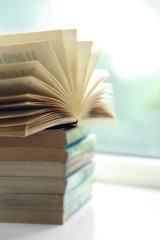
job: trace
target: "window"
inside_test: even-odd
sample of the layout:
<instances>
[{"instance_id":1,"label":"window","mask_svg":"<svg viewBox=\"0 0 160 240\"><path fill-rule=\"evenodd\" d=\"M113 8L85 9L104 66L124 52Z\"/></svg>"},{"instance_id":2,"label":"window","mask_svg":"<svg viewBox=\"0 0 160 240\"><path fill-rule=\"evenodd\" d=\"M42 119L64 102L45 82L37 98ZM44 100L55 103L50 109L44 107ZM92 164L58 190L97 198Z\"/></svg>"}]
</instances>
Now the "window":
<instances>
[{"instance_id":1,"label":"window","mask_svg":"<svg viewBox=\"0 0 160 240\"><path fill-rule=\"evenodd\" d=\"M114 102L117 119L117 124L114 126L95 126L91 128L97 135L97 151L106 153L127 154L151 157L159 157L160 155L160 90L160 63L159 59L160 53L160 33L159 2L155 0L96 0L80 1L70 0L66 1L62 0L57 1L43 0L34 1L28 0L21 1L15 0L13 6L4 0L0 10L0 33L11 32L32 31L48 29L73 28L78 28L78 40L94 40L94 51L101 51L101 58L96 68L107 68L110 73L110 78L106 81L111 81L114 93Z\"/></svg>"},{"instance_id":2,"label":"window","mask_svg":"<svg viewBox=\"0 0 160 240\"><path fill-rule=\"evenodd\" d=\"M52 1L52 23L54 28L78 28L79 39L93 39L95 43L94 50L101 52L101 58L96 68L107 68L111 74L109 80L113 84L115 108L117 117L117 122L116 126L95 126L91 128L97 134L97 151L120 154L127 154L151 157L160 157L160 128L159 124L160 120L160 63L159 59L160 53L160 30L159 32L160 22L157 1L114 0L104 1L106 0L92 1L58 1L56 4Z\"/></svg>"},{"instance_id":3,"label":"window","mask_svg":"<svg viewBox=\"0 0 160 240\"><path fill-rule=\"evenodd\" d=\"M91 129L97 134L97 151L120 154L128 154L151 157L160 157L160 137L159 133L160 129L159 125L160 119L160 60L159 62L160 49L159 45L160 39L160 31L159 33L160 21L157 9L157 1L139 1L117 0L110 1L100 0L98 1L59 1L58 6L52 3L53 15L53 25L56 27L75 27L79 29L79 39L93 39L95 42L94 49L101 52L101 58L96 68L107 68L111 74L109 80L113 84L115 108L117 117L117 122L116 126L95 126ZM58 14L55 12L55 8L58 8ZM60 8L62 13L59 16Z\"/></svg>"}]
</instances>

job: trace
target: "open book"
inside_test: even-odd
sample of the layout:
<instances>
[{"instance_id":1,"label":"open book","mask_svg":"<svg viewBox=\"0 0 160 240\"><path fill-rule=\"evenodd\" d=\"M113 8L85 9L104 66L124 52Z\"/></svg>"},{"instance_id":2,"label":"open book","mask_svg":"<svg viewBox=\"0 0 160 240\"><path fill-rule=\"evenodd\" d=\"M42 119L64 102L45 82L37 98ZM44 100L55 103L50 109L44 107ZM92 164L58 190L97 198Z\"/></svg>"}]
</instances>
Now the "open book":
<instances>
[{"instance_id":1,"label":"open book","mask_svg":"<svg viewBox=\"0 0 160 240\"><path fill-rule=\"evenodd\" d=\"M99 53L91 52L93 43L90 41L77 41L77 32L74 28L70 30L59 30L13 34L0 35L0 136L27 136L46 128L58 125L70 123L76 123L80 125L86 124L105 123L114 123L114 114L111 106L110 97L111 85L103 82L108 75L107 71L100 73L94 70L99 57Z\"/></svg>"}]
</instances>

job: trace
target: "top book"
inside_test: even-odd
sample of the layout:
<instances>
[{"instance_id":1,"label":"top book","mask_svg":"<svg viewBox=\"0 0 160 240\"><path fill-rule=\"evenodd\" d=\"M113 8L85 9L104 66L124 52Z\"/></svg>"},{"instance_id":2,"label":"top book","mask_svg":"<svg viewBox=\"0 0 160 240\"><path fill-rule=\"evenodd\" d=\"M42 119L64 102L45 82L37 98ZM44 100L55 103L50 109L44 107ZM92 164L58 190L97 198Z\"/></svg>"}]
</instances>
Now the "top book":
<instances>
[{"instance_id":1,"label":"top book","mask_svg":"<svg viewBox=\"0 0 160 240\"><path fill-rule=\"evenodd\" d=\"M98 73L94 69L99 57L99 53L91 52L93 43L90 41L77 41L77 32L74 28L70 30L53 30L41 32L37 32L10 34L0 35L0 136L27 136L50 127L64 124L73 123L79 125L101 123L113 123L115 118L110 100L111 85L103 82L108 75L107 71Z\"/></svg>"}]
</instances>

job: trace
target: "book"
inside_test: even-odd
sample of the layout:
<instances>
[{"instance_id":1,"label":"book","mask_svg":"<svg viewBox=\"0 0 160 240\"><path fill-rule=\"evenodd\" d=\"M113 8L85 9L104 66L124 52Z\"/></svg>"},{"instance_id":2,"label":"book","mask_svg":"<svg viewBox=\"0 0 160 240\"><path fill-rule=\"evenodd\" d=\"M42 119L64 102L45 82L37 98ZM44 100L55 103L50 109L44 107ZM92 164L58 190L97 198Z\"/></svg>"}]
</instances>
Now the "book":
<instances>
[{"instance_id":1,"label":"book","mask_svg":"<svg viewBox=\"0 0 160 240\"><path fill-rule=\"evenodd\" d=\"M24 193L45 194L59 194L63 195L70 191L77 186L82 182L88 177L94 173L94 162L90 162L86 164L81 168L72 174L65 178L55 177L20 177L14 177L16 176L10 177L0 177L0 193Z\"/></svg>"},{"instance_id":2,"label":"book","mask_svg":"<svg viewBox=\"0 0 160 240\"><path fill-rule=\"evenodd\" d=\"M0 136L27 136L47 128L64 124L73 124L80 125L100 123L108 124L114 122L115 118L111 100L111 85L103 82L108 76L108 72L103 73L94 71L97 62L99 57L99 53L92 52L92 41L77 41L77 32L75 29L61 30L27 33L0 35L0 81Z\"/></svg>"},{"instance_id":3,"label":"book","mask_svg":"<svg viewBox=\"0 0 160 240\"><path fill-rule=\"evenodd\" d=\"M44 161L39 162L37 161L0 161L0 176L7 177L17 176L18 177L66 177L87 163L91 161L94 155L94 151L90 150L82 155L76 156L72 161L68 161L66 164L61 162L57 162L51 161L50 162Z\"/></svg>"},{"instance_id":4,"label":"book","mask_svg":"<svg viewBox=\"0 0 160 240\"><path fill-rule=\"evenodd\" d=\"M1 193L0 196L0 208L22 208L41 209L58 209L63 208L63 209L68 205L69 205L77 199L80 198L83 200L83 196L89 192L93 191L92 190L95 179L92 175L85 179L79 185L68 192L64 195L50 194L34 194L36 193L31 194L27 194L21 193L17 194L13 193Z\"/></svg>"},{"instance_id":5,"label":"book","mask_svg":"<svg viewBox=\"0 0 160 240\"><path fill-rule=\"evenodd\" d=\"M39 148L8 148L0 149L0 176L8 176L37 177L66 177L90 161L91 161L94 155L94 151L95 139L94 135L90 135L85 138L63 149L43 148L37 149Z\"/></svg>"},{"instance_id":6,"label":"book","mask_svg":"<svg viewBox=\"0 0 160 240\"><path fill-rule=\"evenodd\" d=\"M5 152L5 148L34 148L38 148L38 151L41 151L40 148L47 148L45 147L52 148L58 148L67 146L83 138L88 135L90 131L89 126L83 126L67 125L59 126L55 128L50 128L43 131L38 132L30 136L24 137L26 138L14 137L0 136L0 148L3 148Z\"/></svg>"},{"instance_id":7,"label":"book","mask_svg":"<svg viewBox=\"0 0 160 240\"><path fill-rule=\"evenodd\" d=\"M0 208L0 222L21 223L31 223L52 224L62 224L71 217L74 213L80 209L91 199L92 195L91 191L87 191L79 197L71 204L70 204L63 208L45 209L24 208Z\"/></svg>"}]
</instances>

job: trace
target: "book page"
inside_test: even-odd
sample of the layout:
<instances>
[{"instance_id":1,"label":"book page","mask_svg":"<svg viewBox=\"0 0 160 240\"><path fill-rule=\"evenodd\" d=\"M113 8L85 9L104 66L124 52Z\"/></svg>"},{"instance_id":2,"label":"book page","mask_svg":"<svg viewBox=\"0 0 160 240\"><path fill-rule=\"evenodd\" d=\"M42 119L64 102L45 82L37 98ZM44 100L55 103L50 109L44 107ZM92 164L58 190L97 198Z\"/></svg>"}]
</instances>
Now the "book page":
<instances>
[{"instance_id":1,"label":"book page","mask_svg":"<svg viewBox=\"0 0 160 240\"><path fill-rule=\"evenodd\" d=\"M67 113L69 115L74 115L74 113L72 108L65 100L64 102L55 98L52 97L52 98L44 96L42 96L31 94L22 94L18 95L2 96L0 96L0 109L1 111L5 110L8 111L20 109L34 109L38 108L40 109L49 108L55 111L55 110L63 113Z\"/></svg>"},{"instance_id":2,"label":"book page","mask_svg":"<svg viewBox=\"0 0 160 240\"><path fill-rule=\"evenodd\" d=\"M0 104L0 109L1 111L5 110L6 111L10 111L15 110L15 111L19 109L33 109L47 107L51 107L51 105L53 108L54 104L53 106L50 104L52 103L47 102L49 103L45 102L32 102L29 101L25 102L12 103L4 104L6 103Z\"/></svg>"},{"instance_id":3,"label":"book page","mask_svg":"<svg viewBox=\"0 0 160 240\"><path fill-rule=\"evenodd\" d=\"M81 41L83 42L78 42L78 85L79 93L81 93L83 86L85 78L87 71L88 64L89 62L89 58L91 53L92 45L93 43L90 41Z\"/></svg>"},{"instance_id":4,"label":"book page","mask_svg":"<svg viewBox=\"0 0 160 240\"><path fill-rule=\"evenodd\" d=\"M56 92L54 92L49 88L50 87L38 79L34 77L30 76L26 76L28 77L22 77L9 79L5 79L0 81L0 96L14 95L19 94L25 94L29 93L34 94L51 97L59 99L59 97Z\"/></svg>"},{"instance_id":5,"label":"book page","mask_svg":"<svg viewBox=\"0 0 160 240\"><path fill-rule=\"evenodd\" d=\"M11 34L5 34L0 36L0 135L10 135L25 136L55 125L66 123L75 123L84 124L108 123L113 122L115 117L109 102L109 88L107 84L107 95L106 88L102 83L108 76L108 71L102 72L93 71L99 57L99 53L91 53L92 45L92 41L85 41L77 42L77 32L74 28L70 30L60 30L40 32Z\"/></svg>"},{"instance_id":6,"label":"book page","mask_svg":"<svg viewBox=\"0 0 160 240\"><path fill-rule=\"evenodd\" d=\"M64 44L67 56L69 68L70 70L70 79L71 88L73 85L75 89L75 82L77 70L77 31L76 29L72 29L70 30L62 30L64 42Z\"/></svg>"},{"instance_id":7,"label":"book page","mask_svg":"<svg viewBox=\"0 0 160 240\"><path fill-rule=\"evenodd\" d=\"M76 119L72 117L66 116L64 118L62 114L51 112L45 112L47 113L38 114L34 116L28 116L15 118L1 119L0 120L0 135L3 136L27 136L40 131L47 128L58 125L63 124L71 123L75 123L76 121Z\"/></svg>"},{"instance_id":8,"label":"book page","mask_svg":"<svg viewBox=\"0 0 160 240\"><path fill-rule=\"evenodd\" d=\"M30 116L44 113L48 111L47 109L23 109L23 110L21 109L19 110L15 110L5 111L7 110L1 111L0 115L0 119L13 118L13 117L15 118L19 117Z\"/></svg>"},{"instance_id":9,"label":"book page","mask_svg":"<svg viewBox=\"0 0 160 240\"><path fill-rule=\"evenodd\" d=\"M115 118L109 117L108 118L104 116L105 117L99 116L95 117L89 117L84 119L80 119L77 124L79 125L77 126L89 125L104 124L115 124Z\"/></svg>"},{"instance_id":10,"label":"book page","mask_svg":"<svg viewBox=\"0 0 160 240\"><path fill-rule=\"evenodd\" d=\"M59 81L53 77L42 64L38 61L29 61L25 62L8 64L4 64L0 65L0 79L5 79L27 76L33 76L39 79L48 85L52 87L57 94L63 98L64 98L67 102L69 98L68 94Z\"/></svg>"},{"instance_id":11,"label":"book page","mask_svg":"<svg viewBox=\"0 0 160 240\"><path fill-rule=\"evenodd\" d=\"M67 83L64 73L55 54L48 41L38 41L40 42L24 43L25 44L8 45L0 46L0 64L6 64L22 62L37 60L39 60L42 65L65 87L66 87Z\"/></svg>"},{"instance_id":12,"label":"book page","mask_svg":"<svg viewBox=\"0 0 160 240\"><path fill-rule=\"evenodd\" d=\"M7 127L14 127L22 125L27 126L29 126L37 128L41 125L48 125L48 127L49 127L53 126L55 121L58 122L63 123L63 122L67 123L75 122L75 119L71 117L66 115L66 116L58 112L49 111L45 110L47 111L36 115L26 116L14 118L10 118L0 119L0 128ZM69 121L68 119L70 119L70 122Z\"/></svg>"},{"instance_id":13,"label":"book page","mask_svg":"<svg viewBox=\"0 0 160 240\"><path fill-rule=\"evenodd\" d=\"M50 43L59 61L67 79L71 78L70 77L67 61L65 53L64 43L62 35L62 30L48 30L50 31L32 32L23 33L9 34L5 34L1 35L0 40L0 45L6 45L13 44L30 42L34 42L48 40Z\"/></svg>"},{"instance_id":14,"label":"book page","mask_svg":"<svg viewBox=\"0 0 160 240\"><path fill-rule=\"evenodd\" d=\"M85 99L90 95L91 95L95 88L109 76L109 74L107 70L95 69L91 77L89 82L88 83L87 88L85 94Z\"/></svg>"},{"instance_id":15,"label":"book page","mask_svg":"<svg viewBox=\"0 0 160 240\"><path fill-rule=\"evenodd\" d=\"M82 89L81 96L82 94L82 100L84 95L85 95L85 91L86 91L90 80L93 72L95 68L95 67L100 55L99 53L91 53L89 60L89 61L86 74L84 81L84 83Z\"/></svg>"},{"instance_id":16,"label":"book page","mask_svg":"<svg viewBox=\"0 0 160 240\"><path fill-rule=\"evenodd\" d=\"M95 88L91 96L90 94L89 96L84 103L87 109L89 110L88 113L84 111L82 112L86 115L83 116L87 116L87 114L91 115L93 118L93 115L99 116L100 117L105 115L107 117L114 117L114 115L112 109L112 97L110 94L110 84L107 83L103 84L99 84L101 85L96 87L98 88Z\"/></svg>"},{"instance_id":17,"label":"book page","mask_svg":"<svg viewBox=\"0 0 160 240\"><path fill-rule=\"evenodd\" d=\"M23 125L10 126L4 127L0 127L0 136L19 137L25 137L35 133L43 130L47 128L59 125L71 123L74 123L78 120L72 117L63 117L59 116L56 114L57 115L52 115L50 121L44 121L43 117L37 126L37 124L36 123L35 125L33 120L31 125L31 123L29 124L28 122L28 125L23 123ZM36 121L36 118L38 118L37 116L34 120ZM58 118L59 117L61 118Z\"/></svg>"},{"instance_id":18,"label":"book page","mask_svg":"<svg viewBox=\"0 0 160 240\"><path fill-rule=\"evenodd\" d=\"M47 106L49 106L53 109L59 109L55 111L58 111L62 113L62 114L65 113L73 115L73 110L71 105L63 99L61 99L57 93L53 91L50 87L38 79L32 76L28 76L26 77L22 77L10 79L5 79L0 81L0 96L14 95L19 94L29 94L27 93L40 95L52 98L52 101L47 101ZM10 109L12 106L12 110L14 107L15 109L21 105L17 103L13 104L9 103L5 105L1 104L0 108L2 109L2 107L6 109L9 109L9 105L11 104ZM46 103L40 103L44 106L46 106Z\"/></svg>"},{"instance_id":19,"label":"book page","mask_svg":"<svg viewBox=\"0 0 160 240\"><path fill-rule=\"evenodd\" d=\"M39 101L48 102L52 102L53 100L53 98L42 96L32 94L28 93L26 94L13 95L7 96L0 96L0 108L2 104L7 104L7 103L11 104L12 103L27 102L41 102Z\"/></svg>"},{"instance_id":20,"label":"book page","mask_svg":"<svg viewBox=\"0 0 160 240\"><path fill-rule=\"evenodd\" d=\"M12 118L0 119L0 126L3 127L12 126L25 125L30 124L34 122L38 122L42 120L43 118L44 122L46 118L49 118L50 120L50 117L54 118L55 115L55 118L60 118L60 114L55 113L51 112L43 113L36 115L32 116L28 116L22 117Z\"/></svg>"}]
</instances>

